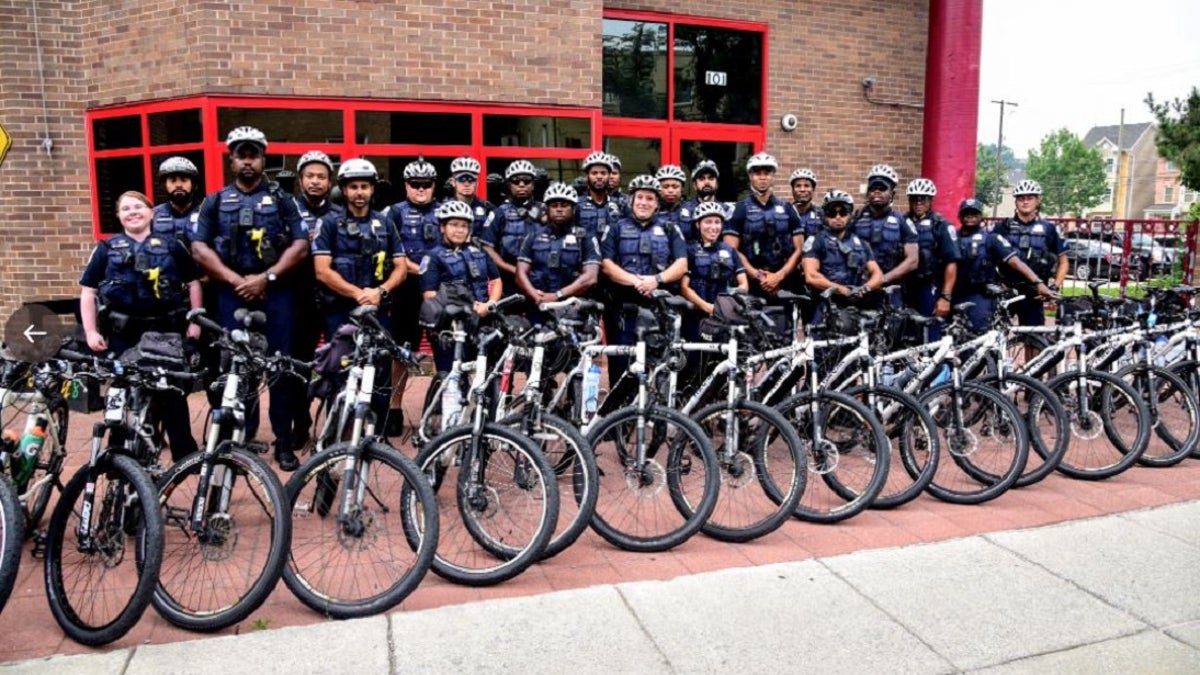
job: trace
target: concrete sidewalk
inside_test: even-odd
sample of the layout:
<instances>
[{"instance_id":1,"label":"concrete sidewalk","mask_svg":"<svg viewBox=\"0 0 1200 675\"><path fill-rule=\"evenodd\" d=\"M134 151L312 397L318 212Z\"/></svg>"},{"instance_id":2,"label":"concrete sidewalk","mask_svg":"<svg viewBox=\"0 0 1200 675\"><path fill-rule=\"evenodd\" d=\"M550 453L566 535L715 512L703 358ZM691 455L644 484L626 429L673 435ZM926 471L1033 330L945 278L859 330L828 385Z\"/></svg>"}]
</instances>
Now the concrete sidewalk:
<instances>
[{"instance_id":1,"label":"concrete sidewalk","mask_svg":"<svg viewBox=\"0 0 1200 675\"><path fill-rule=\"evenodd\" d=\"M108 653L24 661L0 667L0 674L39 673L102 675L108 673L353 673L450 672L559 673L781 672L1200 673L1200 576L1193 571L1200 556L1200 500L1178 504L1032 529L997 532L940 542L685 576L666 581L642 581L398 613L387 616L116 650Z\"/></svg>"}]
</instances>

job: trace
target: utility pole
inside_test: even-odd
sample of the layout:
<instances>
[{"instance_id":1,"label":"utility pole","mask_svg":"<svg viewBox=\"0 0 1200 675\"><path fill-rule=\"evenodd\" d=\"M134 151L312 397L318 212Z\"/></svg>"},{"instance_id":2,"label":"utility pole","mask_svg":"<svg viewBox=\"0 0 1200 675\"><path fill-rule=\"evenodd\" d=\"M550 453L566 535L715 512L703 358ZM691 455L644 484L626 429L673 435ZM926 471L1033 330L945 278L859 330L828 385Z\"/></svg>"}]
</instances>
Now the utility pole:
<instances>
[{"instance_id":1,"label":"utility pole","mask_svg":"<svg viewBox=\"0 0 1200 675\"><path fill-rule=\"evenodd\" d=\"M998 216L998 208L1002 192L1003 171L1002 160L1004 115L1006 106L1018 107L1018 103L1004 100L991 100L992 103L1000 105L999 130L996 151L996 193L994 203L992 209L992 217Z\"/></svg>"}]
</instances>

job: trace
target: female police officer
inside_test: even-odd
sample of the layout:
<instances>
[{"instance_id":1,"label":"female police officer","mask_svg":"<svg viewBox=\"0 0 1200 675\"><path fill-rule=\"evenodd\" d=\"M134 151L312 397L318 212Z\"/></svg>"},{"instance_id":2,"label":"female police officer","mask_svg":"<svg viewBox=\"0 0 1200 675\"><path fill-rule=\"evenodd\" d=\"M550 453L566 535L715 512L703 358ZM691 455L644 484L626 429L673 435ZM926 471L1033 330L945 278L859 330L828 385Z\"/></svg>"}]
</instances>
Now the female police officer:
<instances>
[{"instance_id":1,"label":"female police officer","mask_svg":"<svg viewBox=\"0 0 1200 675\"><path fill-rule=\"evenodd\" d=\"M153 210L148 198L137 192L125 192L117 199L117 214L124 231L98 243L81 277L81 316L88 346L95 351L121 353L137 344L143 333L150 331L182 333L185 325L188 338L199 337L199 327L185 322L188 309L202 307L198 268L181 242L173 236L152 234ZM183 394L164 392L157 400L159 415L170 442L173 459L177 460L198 449L190 428L191 417ZM98 319L97 301L104 307L106 326L102 329Z\"/></svg>"}]
</instances>

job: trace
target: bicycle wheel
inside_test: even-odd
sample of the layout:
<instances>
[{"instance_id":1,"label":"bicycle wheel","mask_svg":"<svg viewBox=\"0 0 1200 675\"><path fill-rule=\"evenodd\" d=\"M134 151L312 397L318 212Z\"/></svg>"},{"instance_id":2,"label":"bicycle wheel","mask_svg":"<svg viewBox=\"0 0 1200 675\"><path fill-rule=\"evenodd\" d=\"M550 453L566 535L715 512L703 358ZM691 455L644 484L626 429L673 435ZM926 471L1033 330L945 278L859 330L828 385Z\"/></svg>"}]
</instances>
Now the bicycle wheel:
<instances>
[{"instance_id":1,"label":"bicycle wheel","mask_svg":"<svg viewBox=\"0 0 1200 675\"><path fill-rule=\"evenodd\" d=\"M844 392L872 411L884 430L889 447L889 469L884 486L871 504L871 508L889 509L898 507L911 501L924 492L936 473L940 454L939 436L934 423L928 412L915 398L903 391L892 387L879 386L869 389L860 387Z\"/></svg>"},{"instance_id":2,"label":"bicycle wheel","mask_svg":"<svg viewBox=\"0 0 1200 675\"><path fill-rule=\"evenodd\" d=\"M963 383L956 395L953 383L944 383L920 395L917 399L930 413L939 431L941 447L947 451L950 461L942 461L927 491L938 499L957 504L978 504L997 498L1015 483L1027 462L1029 450L1028 434L1022 414L1002 395L989 387L975 383Z\"/></svg>"},{"instance_id":3,"label":"bicycle wheel","mask_svg":"<svg viewBox=\"0 0 1200 675\"><path fill-rule=\"evenodd\" d=\"M1200 440L1200 404L1183 379L1164 368L1139 363L1128 366L1115 374L1130 384L1146 405L1154 433L1150 435L1146 450L1137 458L1140 464L1153 467L1169 467L1180 463L1195 451ZM1121 403L1118 398L1114 403Z\"/></svg>"},{"instance_id":4,"label":"bicycle wheel","mask_svg":"<svg viewBox=\"0 0 1200 675\"><path fill-rule=\"evenodd\" d=\"M776 406L797 431L804 448L809 475L803 496L795 511L796 518L812 522L834 523L856 515L868 507L881 492L887 480L890 455L884 429L872 413L860 403L842 393L824 392L815 395L805 391Z\"/></svg>"},{"instance_id":5,"label":"bicycle wheel","mask_svg":"<svg viewBox=\"0 0 1200 675\"><path fill-rule=\"evenodd\" d=\"M719 487L719 467L711 445L699 425L677 411L652 405L643 411L630 407L622 408L597 421L588 435L589 444L595 454L600 473L600 486L595 514L590 525L605 540L622 549L638 552L661 552L682 544L699 531L715 509ZM644 424L642 431L644 459L639 462L639 421Z\"/></svg>"},{"instance_id":6,"label":"bicycle wheel","mask_svg":"<svg viewBox=\"0 0 1200 675\"><path fill-rule=\"evenodd\" d=\"M807 471L800 438L779 412L760 403L742 400L735 403L731 411L728 403L717 403L704 407L691 416L711 440L719 467L720 484L716 507L700 531L720 541L741 542L753 540L776 530L791 517L804 491Z\"/></svg>"},{"instance_id":7,"label":"bicycle wheel","mask_svg":"<svg viewBox=\"0 0 1200 675\"><path fill-rule=\"evenodd\" d=\"M140 506L157 503L157 493L144 470L130 457L105 453L95 467L85 466L66 484L50 518L47 535L45 562L45 583L49 604L54 617L69 637L82 644L95 646L109 643L125 635L137 622L150 602L158 576L163 554L163 521L160 509ZM85 509L90 509L90 531L85 537L80 535L81 519ZM94 502L90 505L85 502L85 488L89 482L95 483Z\"/></svg>"},{"instance_id":8,"label":"bicycle wheel","mask_svg":"<svg viewBox=\"0 0 1200 675\"><path fill-rule=\"evenodd\" d=\"M1048 340L1043 335L1034 333L1018 333L1009 334L1007 355L1011 369L1019 372L1024 368L1027 361L1031 360L1030 354L1036 354L1045 350L1049 344ZM1049 362L1043 371L1044 374L1035 377L1044 381L1049 379L1054 375L1055 371L1053 364L1057 364L1060 358L1056 358Z\"/></svg>"},{"instance_id":9,"label":"bicycle wheel","mask_svg":"<svg viewBox=\"0 0 1200 675\"><path fill-rule=\"evenodd\" d=\"M14 587L19 566L23 539L23 515L15 489L6 475L0 474L0 611L1 613Z\"/></svg>"},{"instance_id":10,"label":"bicycle wheel","mask_svg":"<svg viewBox=\"0 0 1200 675\"><path fill-rule=\"evenodd\" d=\"M1189 360L1174 363L1168 366L1168 370L1182 379L1188 388L1200 401L1200 362ZM1191 457L1196 458L1200 458L1200 446L1192 449Z\"/></svg>"},{"instance_id":11,"label":"bicycle wheel","mask_svg":"<svg viewBox=\"0 0 1200 675\"><path fill-rule=\"evenodd\" d=\"M340 619L368 616L384 612L402 602L419 584L429 570L438 541L439 520L432 490L413 462L386 443L370 440L364 447L354 478L358 489L346 495L346 462L353 457L354 447L348 443L338 443L311 457L290 479L285 490L293 522L289 554L281 576L289 590L308 607L331 618ZM404 532L409 518L420 525L421 536L410 541Z\"/></svg>"},{"instance_id":12,"label":"bicycle wheel","mask_svg":"<svg viewBox=\"0 0 1200 675\"><path fill-rule=\"evenodd\" d=\"M1005 384L1000 386L997 376L993 375L975 381L998 391L1023 414L1030 441L1030 450L1025 467L1015 483L1014 487L1024 487L1037 483L1057 469L1067 451L1070 439L1069 422L1065 409L1054 393L1041 381L1020 374L1007 374Z\"/></svg>"},{"instance_id":13,"label":"bicycle wheel","mask_svg":"<svg viewBox=\"0 0 1200 675\"><path fill-rule=\"evenodd\" d=\"M560 506L556 528L541 558L547 559L557 555L571 546L588 526L594 513L599 486L599 474L595 458L586 440L573 425L554 415L543 413L540 417L540 427L527 430L528 436L548 460L557 478ZM500 424L519 429L523 419L523 415L514 415L501 420Z\"/></svg>"},{"instance_id":14,"label":"bicycle wheel","mask_svg":"<svg viewBox=\"0 0 1200 675\"><path fill-rule=\"evenodd\" d=\"M1108 478L1119 474L1134 464L1147 447L1151 432L1151 423L1147 407L1138 394L1130 385L1114 375L1088 369L1085 373L1069 372L1055 377L1047 385L1058 397L1067 413L1071 438L1069 448L1058 468L1060 472L1073 478L1092 480Z\"/></svg>"},{"instance_id":15,"label":"bicycle wheel","mask_svg":"<svg viewBox=\"0 0 1200 675\"><path fill-rule=\"evenodd\" d=\"M434 438L418 455L416 465L434 487L438 505L440 527L437 549L431 566L435 573L453 582L474 586L493 585L515 577L540 559L557 526L559 506L558 484L548 460L531 440L499 425L485 424L476 444L471 426L454 427ZM425 525L406 516L404 526L411 542L425 536Z\"/></svg>"},{"instance_id":16,"label":"bicycle wheel","mask_svg":"<svg viewBox=\"0 0 1200 675\"><path fill-rule=\"evenodd\" d=\"M211 463L211 482L202 504L203 514L198 530L192 524L204 452L193 453L173 466L160 482L159 497L165 520L163 561L152 602L161 616L176 626L195 631L215 631L243 620L266 600L278 581L289 546L291 518L282 485L276 475L258 456L241 447L221 450Z\"/></svg>"}]
</instances>

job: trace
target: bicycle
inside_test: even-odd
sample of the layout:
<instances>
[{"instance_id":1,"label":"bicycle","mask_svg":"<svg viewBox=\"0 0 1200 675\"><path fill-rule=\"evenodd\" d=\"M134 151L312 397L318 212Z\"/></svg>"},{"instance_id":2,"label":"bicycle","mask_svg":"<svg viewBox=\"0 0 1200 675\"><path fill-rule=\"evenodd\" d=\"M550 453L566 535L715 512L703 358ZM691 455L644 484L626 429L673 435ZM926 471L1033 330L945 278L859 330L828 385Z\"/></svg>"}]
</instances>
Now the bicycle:
<instances>
[{"instance_id":1,"label":"bicycle","mask_svg":"<svg viewBox=\"0 0 1200 675\"><path fill-rule=\"evenodd\" d=\"M328 411L327 426L334 429L332 437L342 439L316 452L293 474L286 487L287 502L293 519L293 533L283 579L290 591L308 607L331 618L342 619L378 614L397 605L417 587L432 565L439 539L439 514L435 496L426 477L414 463L376 434L377 419L371 407L379 365L384 362L383 377L389 376L392 357L415 363L414 354L394 343L379 322L373 306L359 306L349 316L358 329L354 332L355 350L349 362L342 392ZM410 520L418 524L419 536L413 536L407 524Z\"/></svg>"},{"instance_id":2,"label":"bicycle","mask_svg":"<svg viewBox=\"0 0 1200 675\"><path fill-rule=\"evenodd\" d=\"M23 517L16 490L6 476L0 474L0 612L2 612L14 588L21 558L21 548L23 540ZM0 461L7 460L7 452L0 449Z\"/></svg>"}]
</instances>

